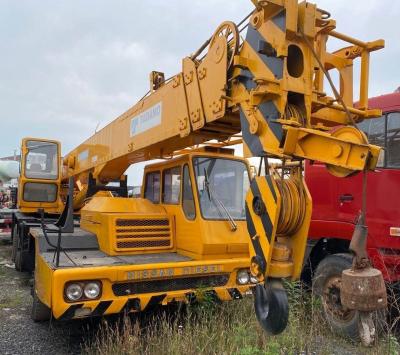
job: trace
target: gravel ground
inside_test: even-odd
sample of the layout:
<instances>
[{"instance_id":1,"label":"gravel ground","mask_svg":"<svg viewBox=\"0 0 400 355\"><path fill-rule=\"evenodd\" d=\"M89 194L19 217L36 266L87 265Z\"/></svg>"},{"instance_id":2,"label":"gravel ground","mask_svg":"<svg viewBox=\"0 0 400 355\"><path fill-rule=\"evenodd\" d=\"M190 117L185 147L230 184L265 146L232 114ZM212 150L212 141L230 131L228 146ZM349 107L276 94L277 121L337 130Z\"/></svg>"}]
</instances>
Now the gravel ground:
<instances>
[{"instance_id":1,"label":"gravel ground","mask_svg":"<svg viewBox=\"0 0 400 355\"><path fill-rule=\"evenodd\" d=\"M59 355L70 354L81 354L81 344L87 337L92 335L98 324L98 321L78 321L59 323L35 323L30 319L31 303L30 287L32 275L25 273L16 272L10 262L11 247L8 242L9 238L0 237L0 354L8 355L21 354L55 354Z\"/></svg>"}]
</instances>

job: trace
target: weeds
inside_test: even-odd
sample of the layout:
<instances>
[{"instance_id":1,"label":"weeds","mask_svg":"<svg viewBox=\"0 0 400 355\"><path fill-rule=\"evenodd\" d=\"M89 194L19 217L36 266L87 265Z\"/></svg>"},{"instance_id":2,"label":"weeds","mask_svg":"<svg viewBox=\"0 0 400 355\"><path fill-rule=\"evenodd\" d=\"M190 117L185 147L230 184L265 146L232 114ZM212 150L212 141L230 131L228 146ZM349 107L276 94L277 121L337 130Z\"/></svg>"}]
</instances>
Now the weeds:
<instances>
[{"instance_id":1,"label":"weeds","mask_svg":"<svg viewBox=\"0 0 400 355\"><path fill-rule=\"evenodd\" d=\"M323 319L320 302L302 289L301 283L290 283L286 285L290 301L290 314L288 327L281 335L274 337L266 335L256 321L253 308L253 298L249 297L242 300L217 304L208 300L198 305L185 307L178 311L155 312L137 317L124 317L119 321L112 323L103 322L94 338L83 345L82 349L83 353L104 355L109 354L117 355L122 354L227 354L247 355L304 354L399 354L400 346L396 338L389 332L379 340L373 349L365 349L360 346L351 344L342 339L331 334L328 326Z\"/></svg>"}]
</instances>

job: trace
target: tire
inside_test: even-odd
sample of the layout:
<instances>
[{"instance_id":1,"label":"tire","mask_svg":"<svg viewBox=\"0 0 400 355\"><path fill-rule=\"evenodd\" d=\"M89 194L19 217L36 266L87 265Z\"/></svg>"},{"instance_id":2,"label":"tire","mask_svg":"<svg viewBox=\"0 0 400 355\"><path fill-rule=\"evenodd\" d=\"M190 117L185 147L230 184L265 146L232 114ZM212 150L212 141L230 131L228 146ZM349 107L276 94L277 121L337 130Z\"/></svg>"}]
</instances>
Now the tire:
<instances>
[{"instance_id":1,"label":"tire","mask_svg":"<svg viewBox=\"0 0 400 355\"><path fill-rule=\"evenodd\" d=\"M351 268L352 264L352 256L349 254L335 254L325 257L319 264L313 278L313 293L317 296L321 298L324 316L333 331L338 334L346 337L355 342L360 342L359 326L360 322L360 316L358 311L346 309L341 305L340 294L340 283L341 275L343 270ZM386 322L386 310L378 310L374 316L375 326L379 333L384 330Z\"/></svg>"},{"instance_id":2,"label":"tire","mask_svg":"<svg viewBox=\"0 0 400 355\"><path fill-rule=\"evenodd\" d=\"M33 297L31 313L31 317L34 322L42 322L50 320L51 316L51 311L46 305L41 302L37 295L35 290L33 290Z\"/></svg>"},{"instance_id":3,"label":"tire","mask_svg":"<svg viewBox=\"0 0 400 355\"><path fill-rule=\"evenodd\" d=\"M16 253L18 245L18 224L14 224L12 231L12 249L11 259L15 264L16 257Z\"/></svg>"},{"instance_id":4,"label":"tire","mask_svg":"<svg viewBox=\"0 0 400 355\"><path fill-rule=\"evenodd\" d=\"M34 259L35 257L32 251L22 251L18 249L17 249L15 261L15 269L20 272L30 272L30 273L34 271L35 261Z\"/></svg>"},{"instance_id":5,"label":"tire","mask_svg":"<svg viewBox=\"0 0 400 355\"><path fill-rule=\"evenodd\" d=\"M15 251L15 262L14 260L15 265L15 269L20 272L24 271L23 270L23 260L22 251L18 246L19 242L18 244L19 237L17 235L17 239L16 243L17 245Z\"/></svg>"},{"instance_id":6,"label":"tire","mask_svg":"<svg viewBox=\"0 0 400 355\"><path fill-rule=\"evenodd\" d=\"M27 251L22 253L22 271L25 271L31 273L34 271L35 267L35 251L33 250L29 250Z\"/></svg>"},{"instance_id":7,"label":"tire","mask_svg":"<svg viewBox=\"0 0 400 355\"><path fill-rule=\"evenodd\" d=\"M22 245L21 236L17 233L13 233L13 251L12 256L14 257L15 269L20 272L33 272L35 267L35 250L30 250L22 251Z\"/></svg>"}]
</instances>

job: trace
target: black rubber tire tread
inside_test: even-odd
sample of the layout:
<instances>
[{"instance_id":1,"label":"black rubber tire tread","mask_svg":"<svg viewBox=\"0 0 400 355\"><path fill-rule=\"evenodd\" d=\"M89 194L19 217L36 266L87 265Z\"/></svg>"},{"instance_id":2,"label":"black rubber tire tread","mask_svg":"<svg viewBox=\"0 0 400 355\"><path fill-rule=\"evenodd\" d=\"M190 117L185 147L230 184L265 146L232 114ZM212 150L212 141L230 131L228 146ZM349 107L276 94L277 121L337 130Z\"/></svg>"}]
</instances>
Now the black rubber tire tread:
<instances>
[{"instance_id":1,"label":"black rubber tire tread","mask_svg":"<svg viewBox=\"0 0 400 355\"><path fill-rule=\"evenodd\" d=\"M16 255L17 245L18 237L17 239L18 224L14 224L12 231L12 236L11 234L12 240L12 246L11 261L15 263Z\"/></svg>"},{"instance_id":2,"label":"black rubber tire tread","mask_svg":"<svg viewBox=\"0 0 400 355\"><path fill-rule=\"evenodd\" d=\"M22 272L23 270L22 262L23 260L22 256L22 252L17 246L15 254L15 270Z\"/></svg>"},{"instance_id":3,"label":"black rubber tire tread","mask_svg":"<svg viewBox=\"0 0 400 355\"><path fill-rule=\"evenodd\" d=\"M284 331L288 323L289 313L288 299L286 291L282 288L273 287L268 281L265 286L261 284L256 286L254 304L257 319L264 330L271 335L277 335Z\"/></svg>"},{"instance_id":4,"label":"black rubber tire tread","mask_svg":"<svg viewBox=\"0 0 400 355\"><path fill-rule=\"evenodd\" d=\"M22 258L21 271L30 272L30 273L34 271L35 267L35 257L34 250L30 250L28 251L22 252Z\"/></svg>"},{"instance_id":5,"label":"black rubber tire tread","mask_svg":"<svg viewBox=\"0 0 400 355\"><path fill-rule=\"evenodd\" d=\"M336 275L341 276L343 270L351 268L353 258L351 254L341 253L328 256L321 261L317 267L313 280L313 293L320 297L322 296L324 284L328 278ZM331 316L323 306L323 310L325 318L328 322L334 332L347 338L355 342L360 342L359 329L359 313L355 310L353 317L346 322L344 321L339 321ZM380 310L376 312L375 321L378 333L380 333L384 330L386 323L386 310Z\"/></svg>"},{"instance_id":6,"label":"black rubber tire tread","mask_svg":"<svg viewBox=\"0 0 400 355\"><path fill-rule=\"evenodd\" d=\"M18 240L21 244L21 239L19 234L13 236L13 251L14 257L15 269L20 272L33 272L35 267L35 252L33 247L33 250L22 251L22 248L18 248Z\"/></svg>"},{"instance_id":7,"label":"black rubber tire tread","mask_svg":"<svg viewBox=\"0 0 400 355\"><path fill-rule=\"evenodd\" d=\"M31 317L34 322L42 322L50 320L51 316L51 311L46 305L41 302L37 295L35 290L33 290Z\"/></svg>"}]
</instances>

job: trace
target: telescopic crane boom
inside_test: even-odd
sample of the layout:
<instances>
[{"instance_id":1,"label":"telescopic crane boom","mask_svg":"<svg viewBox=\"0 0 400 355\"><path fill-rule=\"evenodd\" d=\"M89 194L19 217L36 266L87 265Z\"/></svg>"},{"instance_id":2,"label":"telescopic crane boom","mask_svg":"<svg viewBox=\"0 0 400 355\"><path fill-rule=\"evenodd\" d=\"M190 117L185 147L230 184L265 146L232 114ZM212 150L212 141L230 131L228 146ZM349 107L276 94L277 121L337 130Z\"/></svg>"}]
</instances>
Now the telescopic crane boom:
<instances>
[{"instance_id":1,"label":"telescopic crane boom","mask_svg":"<svg viewBox=\"0 0 400 355\"><path fill-rule=\"evenodd\" d=\"M379 149L368 145L365 137L354 127L354 123L366 118L379 116L379 111L367 109L369 53L384 46L383 40L365 43L335 31L336 25L328 13L307 2L299 3L295 0L252 1L257 7L250 15L249 24L242 21L240 29L232 22L224 22L206 42L194 54L183 59L181 72L166 80L161 72L151 72L150 77L150 92L131 108L100 131L95 134L65 157L64 163L68 168L65 176L75 176L81 199L86 196L89 183L89 172L97 184L105 184L110 181L119 180L127 167L136 162L165 157L177 150L213 139L223 141L242 131L246 155L251 156L301 159L305 158L325 162L332 173L343 176L375 166ZM358 108L353 107L353 60L361 56L360 104ZM340 74L340 94L333 87L336 97L328 97L324 91L324 79L331 81L329 72L335 70ZM331 53L326 50L326 43L331 36L349 43L346 47ZM240 34L247 26L247 35L243 41Z\"/></svg>"}]
</instances>

